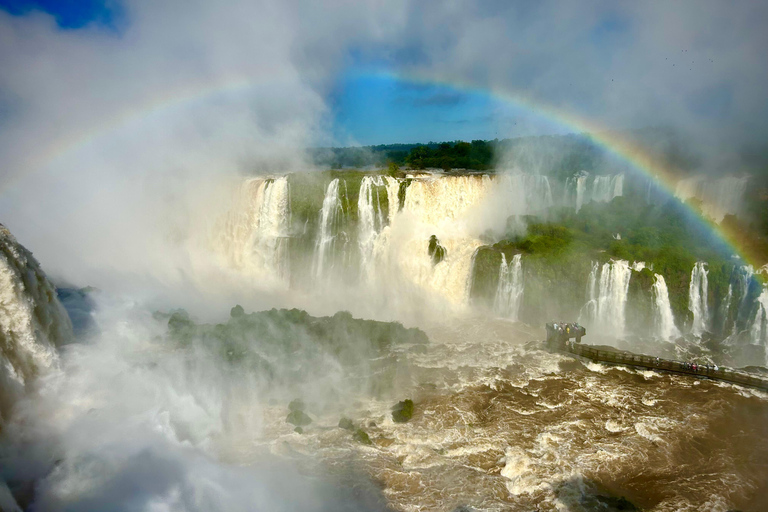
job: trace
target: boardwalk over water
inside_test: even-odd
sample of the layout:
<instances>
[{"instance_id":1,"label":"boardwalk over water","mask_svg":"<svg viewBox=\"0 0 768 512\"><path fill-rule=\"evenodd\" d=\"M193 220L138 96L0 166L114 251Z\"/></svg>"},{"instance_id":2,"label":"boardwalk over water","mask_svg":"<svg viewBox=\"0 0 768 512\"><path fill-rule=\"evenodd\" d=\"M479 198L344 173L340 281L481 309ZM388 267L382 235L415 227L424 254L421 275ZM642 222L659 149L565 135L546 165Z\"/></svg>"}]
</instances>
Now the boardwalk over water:
<instances>
[{"instance_id":1,"label":"boardwalk over water","mask_svg":"<svg viewBox=\"0 0 768 512\"><path fill-rule=\"evenodd\" d=\"M692 375L754 387L768 391L768 375L763 376L753 373L721 367L717 370L710 366L700 366L695 370L689 365L683 362L629 353L631 352L608 350L602 349L588 345L567 341L564 346L565 350L576 355L590 359L597 362L602 362L632 366Z\"/></svg>"}]
</instances>

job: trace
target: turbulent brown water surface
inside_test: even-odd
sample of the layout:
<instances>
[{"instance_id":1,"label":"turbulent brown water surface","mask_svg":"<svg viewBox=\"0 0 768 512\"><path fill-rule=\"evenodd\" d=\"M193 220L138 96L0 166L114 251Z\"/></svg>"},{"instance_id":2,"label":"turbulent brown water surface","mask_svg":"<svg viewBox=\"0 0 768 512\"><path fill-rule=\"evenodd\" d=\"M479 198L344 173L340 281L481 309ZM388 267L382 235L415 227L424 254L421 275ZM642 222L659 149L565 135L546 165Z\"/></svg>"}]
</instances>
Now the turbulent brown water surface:
<instances>
[{"instance_id":1,"label":"turbulent brown water surface","mask_svg":"<svg viewBox=\"0 0 768 512\"><path fill-rule=\"evenodd\" d=\"M411 381L403 391L417 403L413 420L404 424L394 423L389 412L393 400L368 400L351 405L347 414L371 436L372 447L355 442L348 431L338 428L339 414L319 414L303 435L292 432L292 426L284 423L285 408L276 406L267 415L273 418L254 450L266 449L304 464L308 473L351 470L367 474L379 484L392 509L408 511L452 510L461 506L482 510L621 510L621 496L643 510L768 510L768 394L737 386L689 377L596 364L541 350L539 331L506 321L472 318L424 327L432 341L426 353L398 354L411 367Z\"/></svg>"}]
</instances>

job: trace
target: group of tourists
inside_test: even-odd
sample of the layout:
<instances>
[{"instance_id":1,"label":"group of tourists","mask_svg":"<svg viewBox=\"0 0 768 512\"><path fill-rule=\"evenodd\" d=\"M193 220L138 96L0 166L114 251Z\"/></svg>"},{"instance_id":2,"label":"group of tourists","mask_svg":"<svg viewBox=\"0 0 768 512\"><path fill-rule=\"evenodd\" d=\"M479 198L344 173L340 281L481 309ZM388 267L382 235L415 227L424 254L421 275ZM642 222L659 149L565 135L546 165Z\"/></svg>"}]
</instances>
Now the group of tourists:
<instances>
[{"instance_id":1,"label":"group of tourists","mask_svg":"<svg viewBox=\"0 0 768 512\"><path fill-rule=\"evenodd\" d=\"M712 371L719 371L719 367L715 364L711 365L707 364L705 365L701 365L694 363L684 362L680 363L685 370L699 371L703 371L707 372Z\"/></svg>"},{"instance_id":2,"label":"group of tourists","mask_svg":"<svg viewBox=\"0 0 768 512\"><path fill-rule=\"evenodd\" d=\"M572 338L575 338L576 342L580 344L582 336L586 335L586 329L578 323L556 322L553 322L546 324L547 336L547 341L557 341L562 343L566 342Z\"/></svg>"}]
</instances>

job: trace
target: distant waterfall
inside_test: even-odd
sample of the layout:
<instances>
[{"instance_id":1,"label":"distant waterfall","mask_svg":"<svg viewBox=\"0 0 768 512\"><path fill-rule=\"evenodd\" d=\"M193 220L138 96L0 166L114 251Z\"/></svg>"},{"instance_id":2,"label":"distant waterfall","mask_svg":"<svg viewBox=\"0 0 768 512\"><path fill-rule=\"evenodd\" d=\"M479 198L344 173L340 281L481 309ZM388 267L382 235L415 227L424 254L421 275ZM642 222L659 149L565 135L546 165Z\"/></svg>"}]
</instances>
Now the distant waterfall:
<instances>
[{"instance_id":1,"label":"distant waterfall","mask_svg":"<svg viewBox=\"0 0 768 512\"><path fill-rule=\"evenodd\" d=\"M329 266L329 260L332 260L334 251L338 236L338 232L343 214L343 207L340 195L340 180L337 178L331 181L326 190L320 215L319 230L313 265L315 278L323 278L327 273Z\"/></svg>"},{"instance_id":2,"label":"distant waterfall","mask_svg":"<svg viewBox=\"0 0 768 512\"><path fill-rule=\"evenodd\" d=\"M587 298L587 302L582 309L579 316L579 322L584 324L591 325L594 323L597 317L597 301L598 297L597 278L599 271L599 266L597 262L592 262L591 269L588 279L586 294Z\"/></svg>"},{"instance_id":3,"label":"distant waterfall","mask_svg":"<svg viewBox=\"0 0 768 512\"><path fill-rule=\"evenodd\" d=\"M613 260L602 265L599 271L599 280L597 263L593 263L588 282L588 301L582 310L580 321L598 330L598 334L620 337L624 335L626 322L625 311L630 279L632 270L627 261L621 260Z\"/></svg>"},{"instance_id":4,"label":"distant waterfall","mask_svg":"<svg viewBox=\"0 0 768 512\"><path fill-rule=\"evenodd\" d=\"M37 375L56 364L58 358L54 347L70 340L73 336L71 322L66 312L57 299L56 290L31 253L19 244L6 228L0 224L0 426L7 417L13 404L23 393L27 384Z\"/></svg>"},{"instance_id":5,"label":"distant waterfall","mask_svg":"<svg viewBox=\"0 0 768 512\"><path fill-rule=\"evenodd\" d=\"M576 211L578 212L581 208L584 203L586 191L587 180L587 176L580 176L576 178Z\"/></svg>"},{"instance_id":6,"label":"distant waterfall","mask_svg":"<svg viewBox=\"0 0 768 512\"><path fill-rule=\"evenodd\" d=\"M693 320L691 328L691 333L699 337L708 327L709 314L707 301L708 291L707 271L705 262L697 262L694 266L691 275L689 290L689 309L693 314Z\"/></svg>"},{"instance_id":7,"label":"distant waterfall","mask_svg":"<svg viewBox=\"0 0 768 512\"><path fill-rule=\"evenodd\" d=\"M654 315L657 335L662 339L669 340L679 337L680 333L675 324L674 318L669 299L668 290L664 277L659 274L654 274L655 278L652 289L654 304Z\"/></svg>"},{"instance_id":8,"label":"distant waterfall","mask_svg":"<svg viewBox=\"0 0 768 512\"><path fill-rule=\"evenodd\" d=\"M715 179L698 176L681 180L677 184L674 195L684 201L693 197L700 199L702 203L702 211L719 223L726 214L737 214L742 212L743 201L749 181L748 177L727 176Z\"/></svg>"},{"instance_id":9,"label":"distant waterfall","mask_svg":"<svg viewBox=\"0 0 768 512\"><path fill-rule=\"evenodd\" d=\"M521 262L521 254L516 254L513 258L511 265L508 265L504 254L502 252L502 260L499 273L499 280L496 295L494 301L494 310L500 315L517 321L523 294L523 284Z\"/></svg>"},{"instance_id":10,"label":"distant waterfall","mask_svg":"<svg viewBox=\"0 0 768 512\"><path fill-rule=\"evenodd\" d=\"M224 226L217 238L217 248L233 267L249 270L257 275L266 276L275 276L287 280L289 272L287 250L287 244L290 227L290 210L289 189L286 177L271 179L258 178L246 180L239 189L234 206L224 221Z\"/></svg>"},{"instance_id":11,"label":"distant waterfall","mask_svg":"<svg viewBox=\"0 0 768 512\"><path fill-rule=\"evenodd\" d=\"M750 338L752 343L768 347L768 285L763 287L762 292L756 302L757 306L754 319L750 329Z\"/></svg>"},{"instance_id":12,"label":"distant waterfall","mask_svg":"<svg viewBox=\"0 0 768 512\"><path fill-rule=\"evenodd\" d=\"M388 222L391 224L399 210L399 200L400 180L389 176L385 176L388 204Z\"/></svg>"},{"instance_id":13,"label":"distant waterfall","mask_svg":"<svg viewBox=\"0 0 768 512\"><path fill-rule=\"evenodd\" d=\"M582 208L584 204L591 201L596 202L609 202L615 197L623 195L623 186L624 174L594 176L592 179L586 171L582 171L567 179L565 185L565 205L574 206L577 212ZM591 187L589 184L591 178Z\"/></svg>"},{"instance_id":14,"label":"distant waterfall","mask_svg":"<svg viewBox=\"0 0 768 512\"><path fill-rule=\"evenodd\" d=\"M597 202L609 202L615 197L623 195L623 183L624 175L622 174L615 175L597 176L593 180L592 195L591 200Z\"/></svg>"},{"instance_id":15,"label":"distant waterfall","mask_svg":"<svg viewBox=\"0 0 768 512\"><path fill-rule=\"evenodd\" d=\"M365 176L361 183L358 200L358 240L361 256L361 272L363 279L368 279L372 271L374 246L379 233L384 224L383 216L380 205L380 188L385 186L381 176Z\"/></svg>"}]
</instances>

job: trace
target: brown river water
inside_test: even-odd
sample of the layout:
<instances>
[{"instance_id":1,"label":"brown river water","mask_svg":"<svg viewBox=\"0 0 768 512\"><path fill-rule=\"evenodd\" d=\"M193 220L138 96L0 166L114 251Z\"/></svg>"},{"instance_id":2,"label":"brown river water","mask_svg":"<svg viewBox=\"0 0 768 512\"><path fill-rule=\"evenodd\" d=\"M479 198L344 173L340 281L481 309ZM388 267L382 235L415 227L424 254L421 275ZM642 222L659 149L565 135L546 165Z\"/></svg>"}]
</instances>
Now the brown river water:
<instances>
[{"instance_id":1,"label":"brown river water","mask_svg":"<svg viewBox=\"0 0 768 512\"><path fill-rule=\"evenodd\" d=\"M339 415L318 415L302 435L284 422L284 407L274 406L273 419L253 450L267 450L306 465L306 473L351 471L366 475L380 487L388 508L405 511L502 510L621 510L621 496L642 510L659 511L695 510L730 511L768 511L768 394L739 386L686 376L591 363L572 356L547 352L536 342L543 334L519 324L485 318L457 320L424 328L432 341L426 353L398 354L410 365L410 381L403 393L416 401L415 414L409 423L395 424L390 416L391 400L358 401L347 415L366 430L374 444L368 447L353 440L349 432L337 427Z\"/></svg>"}]
</instances>

